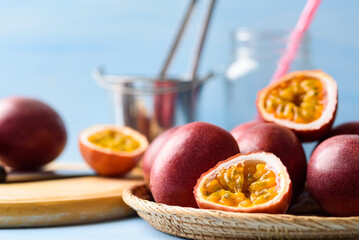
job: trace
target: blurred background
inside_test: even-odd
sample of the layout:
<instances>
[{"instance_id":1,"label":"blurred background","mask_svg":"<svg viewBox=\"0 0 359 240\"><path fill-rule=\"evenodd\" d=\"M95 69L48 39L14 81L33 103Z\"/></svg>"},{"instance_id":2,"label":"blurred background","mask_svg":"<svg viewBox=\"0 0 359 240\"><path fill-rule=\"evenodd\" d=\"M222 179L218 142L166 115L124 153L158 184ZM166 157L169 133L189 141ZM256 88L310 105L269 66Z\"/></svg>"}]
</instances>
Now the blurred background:
<instances>
[{"instance_id":1,"label":"blurred background","mask_svg":"<svg viewBox=\"0 0 359 240\"><path fill-rule=\"evenodd\" d=\"M2 1L0 11L0 97L23 95L37 98L46 102L57 110L65 122L68 132L68 141L66 149L60 157L60 161L82 161L77 146L77 136L81 130L94 124L114 122L114 113L110 95L96 84L90 73L99 67L103 67L108 73L153 76L157 76L161 68L188 3L183 0L172 1L160 0L101 0L81 1L77 0L49 1L32 1ZM339 89L339 107L335 124L359 119L357 108L359 97L359 69L357 65L359 61L359 29L356 24L359 20L359 2L355 0L338 1L334 0L324 0L321 5L309 30L307 48L310 58L308 62L312 69L321 69L330 74L337 80ZM305 3L303 0L288 1L282 0L254 0L248 1L226 0L217 2L199 70L199 76L216 69L225 69L235 61L235 30L243 27L260 30L288 30L293 28ZM174 75L183 76L187 74L199 25L203 17L206 2L200 0L170 72ZM224 87L213 87L203 92L203 100L206 104L201 107L201 120L209 121L228 129L232 127L225 122L231 117L224 112L228 106L224 100L227 95ZM220 85L226 79L224 74L216 78ZM241 111L240 103L237 109L232 108L227 111Z\"/></svg>"}]
</instances>

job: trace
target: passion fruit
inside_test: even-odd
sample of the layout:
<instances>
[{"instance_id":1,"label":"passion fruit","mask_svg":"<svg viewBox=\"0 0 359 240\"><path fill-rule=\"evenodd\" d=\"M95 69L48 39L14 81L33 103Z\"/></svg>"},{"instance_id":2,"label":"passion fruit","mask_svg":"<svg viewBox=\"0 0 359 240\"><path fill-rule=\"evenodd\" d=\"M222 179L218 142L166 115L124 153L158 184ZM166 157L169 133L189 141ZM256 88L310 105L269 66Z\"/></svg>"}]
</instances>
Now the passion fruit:
<instances>
[{"instance_id":1,"label":"passion fruit","mask_svg":"<svg viewBox=\"0 0 359 240\"><path fill-rule=\"evenodd\" d=\"M174 127L167 130L162 133L155 138L151 143L145 153L143 157L142 164L142 168L145 181L149 184L150 178L150 174L153 163L158 153L170 136L178 127Z\"/></svg>"},{"instance_id":2,"label":"passion fruit","mask_svg":"<svg viewBox=\"0 0 359 240\"><path fill-rule=\"evenodd\" d=\"M239 153L239 149L235 140L231 134L225 130L217 126L204 122L194 122L179 127L176 131L171 134L166 143L159 152L152 167L150 177L150 188L153 196L156 202L161 203L186 207L197 207L193 194L193 189L198 179L202 174L222 160Z\"/></svg>"},{"instance_id":3,"label":"passion fruit","mask_svg":"<svg viewBox=\"0 0 359 240\"><path fill-rule=\"evenodd\" d=\"M200 208L238 212L255 213L285 213L287 210L291 201L292 191L291 181L287 170L278 157L271 153L260 152L245 154L238 154L224 161L219 162L215 167L210 169L199 178L193 192L197 203Z\"/></svg>"},{"instance_id":4,"label":"passion fruit","mask_svg":"<svg viewBox=\"0 0 359 240\"><path fill-rule=\"evenodd\" d=\"M11 97L0 100L0 162L4 165L17 170L34 170L56 159L61 153L65 147L67 139L66 129L63 121L56 111L51 107L45 103L36 99L25 97Z\"/></svg>"},{"instance_id":5,"label":"passion fruit","mask_svg":"<svg viewBox=\"0 0 359 240\"><path fill-rule=\"evenodd\" d=\"M306 157L302 145L294 133L290 130L273 123L260 123L245 131L239 139L238 142L242 153L248 153L258 151L263 151L275 154L283 163L286 167L289 173L293 186L293 199L295 199L299 196L303 189L305 182L307 162L306 161Z\"/></svg>"},{"instance_id":6,"label":"passion fruit","mask_svg":"<svg viewBox=\"0 0 359 240\"><path fill-rule=\"evenodd\" d=\"M331 130L327 136L327 138L339 135L348 134L359 134L359 122L357 121L353 121L355 122L349 122L341 124L335 127Z\"/></svg>"},{"instance_id":7,"label":"passion fruit","mask_svg":"<svg viewBox=\"0 0 359 240\"><path fill-rule=\"evenodd\" d=\"M299 139L304 142L308 142L318 140L325 136L331 128L335 118L337 107L337 85L331 76L319 70L301 71L293 72L282 77L265 88L258 93L257 102L257 108L260 115L265 121L276 123L292 130L296 133Z\"/></svg>"},{"instance_id":8,"label":"passion fruit","mask_svg":"<svg viewBox=\"0 0 359 240\"><path fill-rule=\"evenodd\" d=\"M259 123L263 123L263 121L258 119L259 120L255 120L243 123L237 126L233 129L230 132L236 140L237 141L243 133L244 132L248 129L258 124Z\"/></svg>"},{"instance_id":9,"label":"passion fruit","mask_svg":"<svg viewBox=\"0 0 359 240\"><path fill-rule=\"evenodd\" d=\"M309 192L317 203L328 213L335 216L359 216L359 179L358 175L359 169L359 135L338 135L330 138L322 142L314 151L308 163L307 178L307 184Z\"/></svg>"},{"instance_id":10,"label":"passion fruit","mask_svg":"<svg viewBox=\"0 0 359 240\"><path fill-rule=\"evenodd\" d=\"M148 142L145 136L144 136L137 131L129 127L112 125L96 125L82 131L79 136L79 148L84 159L99 175L108 176L120 176L132 170L139 162L148 146Z\"/></svg>"}]
</instances>

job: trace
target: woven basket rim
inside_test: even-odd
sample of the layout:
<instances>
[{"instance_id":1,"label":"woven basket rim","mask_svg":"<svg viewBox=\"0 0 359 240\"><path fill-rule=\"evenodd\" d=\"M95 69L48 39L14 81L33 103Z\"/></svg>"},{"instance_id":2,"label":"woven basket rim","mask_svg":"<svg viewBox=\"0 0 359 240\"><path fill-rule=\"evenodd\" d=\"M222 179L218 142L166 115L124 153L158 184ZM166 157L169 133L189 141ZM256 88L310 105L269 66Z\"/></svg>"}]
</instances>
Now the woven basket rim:
<instances>
[{"instance_id":1,"label":"woven basket rim","mask_svg":"<svg viewBox=\"0 0 359 240\"><path fill-rule=\"evenodd\" d=\"M309 239L338 239L359 238L359 217L329 217L287 214L244 213L239 213L216 210L197 209L188 207L172 206L151 201L150 191L146 184L141 184L124 190L123 195L123 200L131 207L146 221L153 227L163 232L176 236L193 239L209 240L226 239L232 240L239 239Z\"/></svg>"},{"instance_id":2,"label":"woven basket rim","mask_svg":"<svg viewBox=\"0 0 359 240\"><path fill-rule=\"evenodd\" d=\"M159 210L158 214L181 214L185 211L187 215L193 213L196 217L200 214L213 214L230 217L231 218L244 218L261 219L270 217L271 218L275 217L279 219L289 219L306 220L308 219L316 221L330 221L338 223L342 220L346 221L359 221L359 216L345 217L326 216L304 215L282 214L255 213L246 213L232 212L217 210L200 209L189 207L172 206L144 199L133 193L142 188L148 188L146 184L140 184L129 188L126 188L123 192L123 198L126 203L137 211L148 211L148 206L152 206ZM139 203L141 204L136 204L136 202Z\"/></svg>"}]
</instances>

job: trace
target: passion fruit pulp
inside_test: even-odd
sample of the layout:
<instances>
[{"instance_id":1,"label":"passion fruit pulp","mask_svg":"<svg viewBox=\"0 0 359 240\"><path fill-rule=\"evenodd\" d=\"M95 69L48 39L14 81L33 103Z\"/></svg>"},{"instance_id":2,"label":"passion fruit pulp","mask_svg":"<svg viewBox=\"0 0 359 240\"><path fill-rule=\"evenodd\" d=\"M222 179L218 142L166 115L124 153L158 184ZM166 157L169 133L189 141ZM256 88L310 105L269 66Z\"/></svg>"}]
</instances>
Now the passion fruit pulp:
<instances>
[{"instance_id":1,"label":"passion fruit pulp","mask_svg":"<svg viewBox=\"0 0 359 240\"><path fill-rule=\"evenodd\" d=\"M204 198L210 201L228 206L234 206L249 207L266 202L272 199L277 195L275 175L264 163L254 163L246 165L240 163L227 169L223 169L218 172L213 180L207 180L203 189Z\"/></svg>"},{"instance_id":2,"label":"passion fruit pulp","mask_svg":"<svg viewBox=\"0 0 359 240\"><path fill-rule=\"evenodd\" d=\"M195 187L194 193L197 203L200 208L214 209L237 212L285 213L291 200L292 190L291 181L285 167L278 158L274 154L263 152L257 152L248 154L238 154L224 161L219 162L215 167L204 173L198 181Z\"/></svg>"},{"instance_id":3,"label":"passion fruit pulp","mask_svg":"<svg viewBox=\"0 0 359 240\"><path fill-rule=\"evenodd\" d=\"M330 129L335 117L337 106L337 87L336 83L330 76L318 70L312 71L299 71L291 73L278 80L262 90L258 93L257 102L258 112L265 121L269 122L273 122L288 128L292 130L296 133L300 140L305 142L318 140L324 136Z\"/></svg>"},{"instance_id":4,"label":"passion fruit pulp","mask_svg":"<svg viewBox=\"0 0 359 240\"><path fill-rule=\"evenodd\" d=\"M92 143L101 147L114 150L117 151L126 152L130 152L136 149L140 146L140 144L137 140L130 136L126 135L125 135L121 132L116 131L112 130L105 130L103 131L94 133L94 134L88 137L88 140Z\"/></svg>"},{"instance_id":5,"label":"passion fruit pulp","mask_svg":"<svg viewBox=\"0 0 359 240\"><path fill-rule=\"evenodd\" d=\"M118 176L126 173L133 169L137 165L148 146L148 142L145 136L144 136L135 130L128 127L122 127L114 125L95 125L81 132L79 136L79 148L84 159L98 174L106 176Z\"/></svg>"}]
</instances>

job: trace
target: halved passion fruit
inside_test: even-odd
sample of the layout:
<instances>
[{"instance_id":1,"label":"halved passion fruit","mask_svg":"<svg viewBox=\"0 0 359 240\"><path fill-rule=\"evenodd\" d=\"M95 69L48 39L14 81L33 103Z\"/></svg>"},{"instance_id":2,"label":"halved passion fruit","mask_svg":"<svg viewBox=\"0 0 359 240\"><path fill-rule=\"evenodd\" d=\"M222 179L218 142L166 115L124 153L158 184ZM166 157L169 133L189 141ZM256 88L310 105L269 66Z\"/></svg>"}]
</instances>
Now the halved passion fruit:
<instances>
[{"instance_id":1,"label":"halved passion fruit","mask_svg":"<svg viewBox=\"0 0 359 240\"><path fill-rule=\"evenodd\" d=\"M292 184L287 170L278 157L271 153L263 152L255 152L253 153L236 155L224 161L219 162L215 167L203 174L198 181L194 191L195 198L197 203L200 208L222 210L235 212L258 213L285 213L287 210L291 201L292 193Z\"/></svg>"},{"instance_id":2,"label":"halved passion fruit","mask_svg":"<svg viewBox=\"0 0 359 240\"><path fill-rule=\"evenodd\" d=\"M315 70L311 71L299 71L288 74L266 87L258 93L257 102L258 112L265 121L269 122L273 122L293 130L301 141L312 141L320 139L329 131L334 120L337 108L337 85L333 78L320 70Z\"/></svg>"},{"instance_id":3,"label":"halved passion fruit","mask_svg":"<svg viewBox=\"0 0 359 240\"><path fill-rule=\"evenodd\" d=\"M84 159L98 174L106 176L115 176L122 175L128 172L137 165L148 146L148 142L145 136L144 136L137 131L128 127L124 127L112 125L96 125L82 131L79 136L79 148Z\"/></svg>"}]
</instances>

